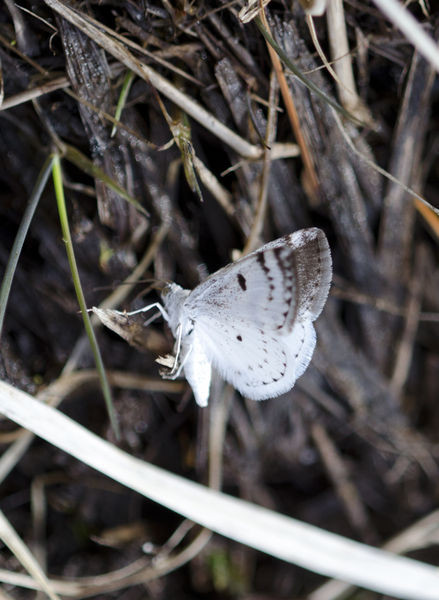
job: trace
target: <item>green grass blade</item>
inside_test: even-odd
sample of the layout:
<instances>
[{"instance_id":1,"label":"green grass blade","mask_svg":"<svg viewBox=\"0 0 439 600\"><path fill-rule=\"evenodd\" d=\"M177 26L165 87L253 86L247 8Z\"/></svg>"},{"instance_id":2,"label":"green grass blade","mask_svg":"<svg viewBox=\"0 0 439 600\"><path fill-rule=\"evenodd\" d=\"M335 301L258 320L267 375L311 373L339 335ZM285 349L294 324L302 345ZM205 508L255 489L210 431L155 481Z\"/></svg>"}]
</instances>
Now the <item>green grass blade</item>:
<instances>
[{"instance_id":1,"label":"green grass blade","mask_svg":"<svg viewBox=\"0 0 439 600\"><path fill-rule=\"evenodd\" d=\"M50 174L54 157L51 154L46 160L36 182L29 200L13 245L1 286L0 293L0 338L2 330L7 304L14 275L21 252L29 227L37 206Z\"/></svg>"},{"instance_id":2,"label":"green grass blade","mask_svg":"<svg viewBox=\"0 0 439 600\"><path fill-rule=\"evenodd\" d=\"M89 338L97 369L99 374L101 385L110 419L117 438L120 438L119 427L115 415L110 388L97 342L91 323L80 281L69 226L64 195L60 157L57 153L53 160L52 171L55 191L63 234L63 238L66 245L66 249L74 285L87 334Z\"/></svg>"},{"instance_id":3,"label":"green grass blade","mask_svg":"<svg viewBox=\"0 0 439 600\"><path fill-rule=\"evenodd\" d=\"M147 217L150 216L147 210L123 188L107 175L99 168L86 156L76 148L67 144L62 143L63 157L68 160L84 172L94 178L101 180L105 185L123 198L128 202L133 205L136 209Z\"/></svg>"},{"instance_id":4,"label":"green grass blade","mask_svg":"<svg viewBox=\"0 0 439 600\"><path fill-rule=\"evenodd\" d=\"M121 115L124 107L131 88L133 82L136 75L130 69L126 75L124 80L115 113L115 117L119 122L121 119ZM118 125L114 124L111 133L111 137L115 137L114 136L117 130L117 126Z\"/></svg>"}]
</instances>

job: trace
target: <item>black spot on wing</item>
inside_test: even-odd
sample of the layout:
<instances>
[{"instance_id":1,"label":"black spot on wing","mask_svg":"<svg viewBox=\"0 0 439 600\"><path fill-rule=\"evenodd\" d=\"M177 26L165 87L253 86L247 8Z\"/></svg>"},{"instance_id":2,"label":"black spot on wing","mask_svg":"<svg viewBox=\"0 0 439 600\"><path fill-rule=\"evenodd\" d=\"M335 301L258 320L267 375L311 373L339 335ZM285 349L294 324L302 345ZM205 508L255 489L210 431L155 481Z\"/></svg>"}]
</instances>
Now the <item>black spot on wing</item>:
<instances>
[{"instance_id":1,"label":"black spot on wing","mask_svg":"<svg viewBox=\"0 0 439 600\"><path fill-rule=\"evenodd\" d=\"M242 336L240 335L238 335L237 338L238 341L242 341Z\"/></svg>"},{"instance_id":2,"label":"black spot on wing","mask_svg":"<svg viewBox=\"0 0 439 600\"><path fill-rule=\"evenodd\" d=\"M243 291L246 291L247 287L246 284L246 280L244 276L240 273L237 276L238 282Z\"/></svg>"}]
</instances>

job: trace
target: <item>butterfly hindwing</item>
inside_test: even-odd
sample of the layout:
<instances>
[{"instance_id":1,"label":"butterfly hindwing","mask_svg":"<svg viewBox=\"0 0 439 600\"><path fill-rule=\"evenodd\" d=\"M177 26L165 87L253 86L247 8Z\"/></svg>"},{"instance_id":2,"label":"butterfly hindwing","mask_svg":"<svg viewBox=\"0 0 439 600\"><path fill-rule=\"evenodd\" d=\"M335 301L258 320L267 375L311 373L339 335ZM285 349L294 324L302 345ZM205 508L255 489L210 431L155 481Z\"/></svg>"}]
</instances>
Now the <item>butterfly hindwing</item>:
<instances>
[{"instance_id":1,"label":"butterfly hindwing","mask_svg":"<svg viewBox=\"0 0 439 600\"><path fill-rule=\"evenodd\" d=\"M198 406L207 406L209 397L211 377L212 368L211 364L206 355L198 337L193 335L190 345L183 344L181 360L184 364L184 374L191 387L197 402Z\"/></svg>"},{"instance_id":2,"label":"butterfly hindwing","mask_svg":"<svg viewBox=\"0 0 439 600\"><path fill-rule=\"evenodd\" d=\"M272 331L258 330L244 322L233 320L223 323L209 316L204 316L198 319L195 329L196 334L203 342L203 346L208 358L226 380L233 384L236 389L251 399L260 400L276 396L289 390L308 365L315 347L315 332L311 321L297 322L288 336L278 336Z\"/></svg>"}]
</instances>

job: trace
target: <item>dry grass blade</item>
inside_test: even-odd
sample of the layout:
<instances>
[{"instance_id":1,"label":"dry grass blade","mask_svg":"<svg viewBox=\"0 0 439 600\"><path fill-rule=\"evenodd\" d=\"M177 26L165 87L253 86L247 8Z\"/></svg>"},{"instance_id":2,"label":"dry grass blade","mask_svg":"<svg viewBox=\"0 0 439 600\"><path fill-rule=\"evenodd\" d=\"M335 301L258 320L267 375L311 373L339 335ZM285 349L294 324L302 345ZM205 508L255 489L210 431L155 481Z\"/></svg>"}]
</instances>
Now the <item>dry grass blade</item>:
<instances>
[{"instance_id":1,"label":"dry grass blade","mask_svg":"<svg viewBox=\"0 0 439 600\"><path fill-rule=\"evenodd\" d=\"M0 512L0 536L3 541L15 555L21 563L29 572L42 589L44 590L51 600L59 600L58 596L53 590L51 585L40 566L25 544L19 537L1 511Z\"/></svg>"},{"instance_id":2,"label":"dry grass blade","mask_svg":"<svg viewBox=\"0 0 439 600\"><path fill-rule=\"evenodd\" d=\"M300 149L302 159L304 163L305 175L307 179L307 185L311 197L318 196L319 184L309 150L304 136L302 131L292 95L288 86L279 56L267 39L267 45L270 56L278 81L279 85L286 107L287 112L293 129L296 140ZM262 11L260 19L271 39L269 26L264 13Z\"/></svg>"},{"instance_id":3,"label":"dry grass blade","mask_svg":"<svg viewBox=\"0 0 439 600\"><path fill-rule=\"evenodd\" d=\"M403 32L407 38L429 62L433 65L437 72L439 69L439 49L437 44L424 30L421 25L406 8L396 0L374 0L375 4L381 9L383 13L387 15L391 22Z\"/></svg>"},{"instance_id":4,"label":"dry grass blade","mask_svg":"<svg viewBox=\"0 0 439 600\"><path fill-rule=\"evenodd\" d=\"M341 0L335 0L328 3L327 12L328 32L331 50L332 59L334 62L334 68L341 83L338 82L338 93L341 103L345 109L354 115L361 121L368 123L372 120L370 114L359 97L356 88L352 64L352 58L350 52L347 35L345 18L343 8L343 4Z\"/></svg>"},{"instance_id":5,"label":"dry grass blade","mask_svg":"<svg viewBox=\"0 0 439 600\"><path fill-rule=\"evenodd\" d=\"M192 520L231 538L279 557L326 574L343 578L364 586L409 600L439 600L439 575L434 567L404 558L400 558L317 529L249 503L219 493L137 460L90 433L57 411L36 401L20 391L0 381L0 412L94 468ZM344 559L348 551L350 558L349 563Z\"/></svg>"},{"instance_id":6,"label":"dry grass blade","mask_svg":"<svg viewBox=\"0 0 439 600\"><path fill-rule=\"evenodd\" d=\"M383 546L386 550L400 554L404 554L417 548L424 548L430 545L436 545L439 540L439 511L435 511L426 517L420 520L402 532ZM355 590L354 587L341 581L332 580L326 583L313 593L309 595L308 600L341 600L352 595Z\"/></svg>"},{"instance_id":7,"label":"dry grass blade","mask_svg":"<svg viewBox=\"0 0 439 600\"><path fill-rule=\"evenodd\" d=\"M334 110L333 115L344 138L351 149L369 165L375 170L382 175L411 195L416 201L424 206L424 210L423 215L425 211L432 211L437 216L439 216L439 209L435 207L411 188L406 185L399 179L395 177L380 167L357 149L342 124ZM436 223L433 219L431 223Z\"/></svg>"},{"instance_id":8,"label":"dry grass blade","mask_svg":"<svg viewBox=\"0 0 439 600\"><path fill-rule=\"evenodd\" d=\"M88 384L98 385L100 380L97 370L83 370L67 373L63 375L44 390L38 396L38 400L54 407L58 406L63 400L75 391ZM139 389L139 390L175 393L183 392L186 386L182 381L166 381L160 378L149 378L126 372L108 372L108 378L112 386L124 389ZM17 439L2 455L0 459L0 483L4 480L27 451L34 438L32 431L22 430L13 434Z\"/></svg>"},{"instance_id":9,"label":"dry grass blade","mask_svg":"<svg viewBox=\"0 0 439 600\"><path fill-rule=\"evenodd\" d=\"M34 87L29 90L19 93L5 99L1 105L0 110L5 110L29 101L56 90L66 88L70 86L69 80L65 77L59 77L47 83Z\"/></svg>"},{"instance_id":10,"label":"dry grass blade","mask_svg":"<svg viewBox=\"0 0 439 600\"><path fill-rule=\"evenodd\" d=\"M57 0L46 0L47 4L61 15L80 29L139 76L149 82L160 92L177 104L193 118L206 127L220 139L231 146L240 154L245 157L255 159L260 158L261 150L241 138L187 96L181 92L163 77L147 66L139 62L122 44L106 35L94 24L92 20L73 10Z\"/></svg>"},{"instance_id":11,"label":"dry grass blade","mask_svg":"<svg viewBox=\"0 0 439 600\"><path fill-rule=\"evenodd\" d=\"M283 73L276 68L271 74L270 83L270 97L266 133L264 162L261 177L261 184L256 212L251 231L243 251L243 255L248 254L260 246L260 238L266 216L267 208L268 186L269 182L271 163L271 149L276 135L277 115L277 106L279 98L277 80L280 76L282 82ZM276 60L280 68L280 62L276 55L272 59ZM284 85L286 85L284 76L283 78Z\"/></svg>"}]
</instances>

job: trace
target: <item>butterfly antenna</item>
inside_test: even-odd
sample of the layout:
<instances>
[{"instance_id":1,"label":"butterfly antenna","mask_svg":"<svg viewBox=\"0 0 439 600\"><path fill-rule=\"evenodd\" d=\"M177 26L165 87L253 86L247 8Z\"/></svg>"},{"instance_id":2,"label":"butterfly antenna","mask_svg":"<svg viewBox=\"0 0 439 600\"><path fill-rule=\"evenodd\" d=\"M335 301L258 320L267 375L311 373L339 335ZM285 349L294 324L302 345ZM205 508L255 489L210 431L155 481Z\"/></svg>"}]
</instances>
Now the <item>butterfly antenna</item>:
<instances>
[{"instance_id":1,"label":"butterfly antenna","mask_svg":"<svg viewBox=\"0 0 439 600\"><path fill-rule=\"evenodd\" d=\"M98 286L93 288L93 292L100 291L104 291L113 290L113 291L118 288L125 285L136 285L155 282L158 281L152 278L147 279L139 280L134 283L131 281L115 281L112 285L102 286Z\"/></svg>"}]
</instances>

